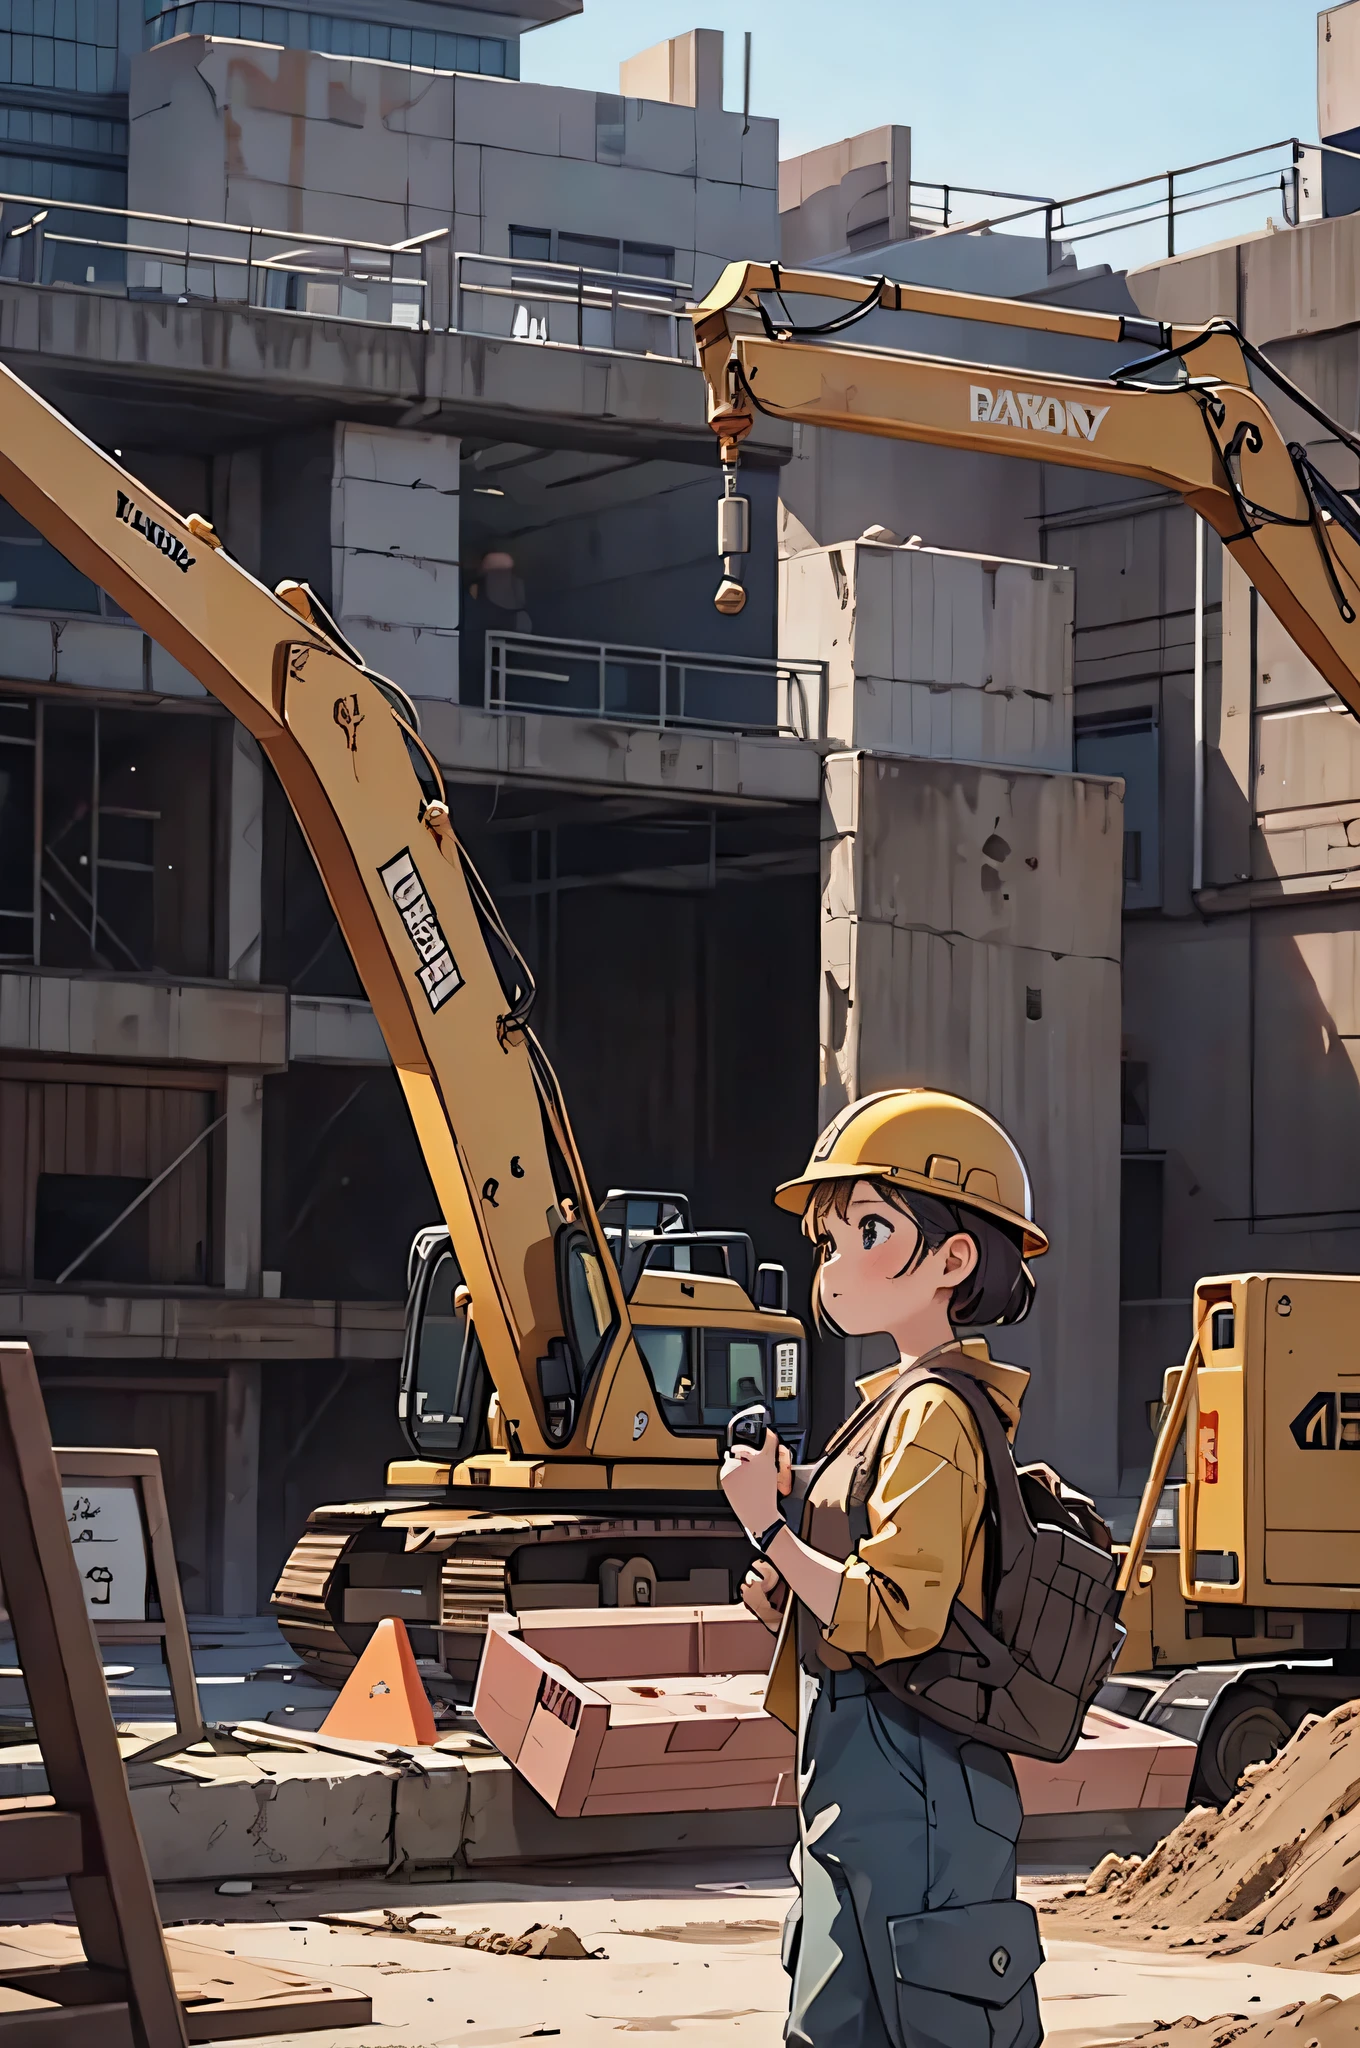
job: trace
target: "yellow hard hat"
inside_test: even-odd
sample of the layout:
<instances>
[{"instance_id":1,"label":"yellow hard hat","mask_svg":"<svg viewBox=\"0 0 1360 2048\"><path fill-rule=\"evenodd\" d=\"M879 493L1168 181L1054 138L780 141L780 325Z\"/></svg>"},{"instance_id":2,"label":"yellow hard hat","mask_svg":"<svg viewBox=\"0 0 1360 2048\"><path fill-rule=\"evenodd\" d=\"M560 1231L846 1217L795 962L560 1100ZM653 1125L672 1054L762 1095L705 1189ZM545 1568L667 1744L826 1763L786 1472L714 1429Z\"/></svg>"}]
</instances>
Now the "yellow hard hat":
<instances>
[{"instance_id":1,"label":"yellow hard hat","mask_svg":"<svg viewBox=\"0 0 1360 2048\"><path fill-rule=\"evenodd\" d=\"M805 1214L817 1182L858 1178L880 1179L957 1203L1014 1226L1023 1233L1023 1256L1036 1257L1048 1250L1048 1238L1033 1220L1031 1185L1022 1155L1001 1126L977 1106L953 1095L925 1088L888 1090L849 1104L821 1134L804 1174L776 1189L776 1205L799 1215Z\"/></svg>"}]
</instances>

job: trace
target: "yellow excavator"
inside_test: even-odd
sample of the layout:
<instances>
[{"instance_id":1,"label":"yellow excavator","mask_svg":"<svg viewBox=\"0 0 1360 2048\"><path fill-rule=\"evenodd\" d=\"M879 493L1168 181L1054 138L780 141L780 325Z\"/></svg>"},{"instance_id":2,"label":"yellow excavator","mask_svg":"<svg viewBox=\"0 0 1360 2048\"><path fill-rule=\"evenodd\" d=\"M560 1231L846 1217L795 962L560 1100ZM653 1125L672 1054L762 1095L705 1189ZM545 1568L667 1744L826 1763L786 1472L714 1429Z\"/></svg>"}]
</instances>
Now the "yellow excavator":
<instances>
[{"instance_id":1,"label":"yellow excavator","mask_svg":"<svg viewBox=\"0 0 1360 2048\"><path fill-rule=\"evenodd\" d=\"M522 1606L640 1605L735 1598L750 1550L717 1491L718 1447L731 1414L760 1400L795 1441L805 1428L806 1346L781 1266L756 1267L750 1239L736 1231L694 1231L683 1195L615 1190L597 1211L554 1073L528 1022L534 982L453 829L444 783L409 697L368 667L305 587L286 582L272 593L229 558L206 519L175 513L10 373L0 369L0 492L31 525L109 594L243 723L276 771L312 852L400 1079L443 1216L414 1243L400 1403L413 1457L388 1469L393 1499L318 1511L286 1568L275 1602L285 1633L312 1663L342 1675L383 1614L400 1614L458 1681L472 1681L489 1612Z\"/></svg>"},{"instance_id":2,"label":"yellow excavator","mask_svg":"<svg viewBox=\"0 0 1360 2048\"><path fill-rule=\"evenodd\" d=\"M1225 319L1198 328L752 262L730 265L692 317L724 482L719 508L720 612L742 609L741 557L749 548L750 507L737 491L741 445L758 411L788 421L1129 475L1177 492L1216 532L1294 640L1354 715L1360 715L1360 500L1329 482L1301 442L1283 436L1264 393L1359 457L1360 439L1333 421ZM1190 1354L1166 1375L1156 1450L1120 1575L1127 1635L1119 1671L1159 1673L1220 1663L1226 1672L1172 1680L1147 1717L1199 1741L1195 1796L1223 1803L1248 1764L1273 1754L1306 1716L1360 1695L1360 1472L1345 1453L1360 1450L1360 1277L1255 1273L1202 1278L1194 1292ZM882 313L925 315L1132 349L1131 359L1105 378L1059 375L859 344L849 338L857 323ZM1187 1444L1186 1482L1177 1491L1177 1548L1149 1547L1175 1452Z\"/></svg>"}]
</instances>

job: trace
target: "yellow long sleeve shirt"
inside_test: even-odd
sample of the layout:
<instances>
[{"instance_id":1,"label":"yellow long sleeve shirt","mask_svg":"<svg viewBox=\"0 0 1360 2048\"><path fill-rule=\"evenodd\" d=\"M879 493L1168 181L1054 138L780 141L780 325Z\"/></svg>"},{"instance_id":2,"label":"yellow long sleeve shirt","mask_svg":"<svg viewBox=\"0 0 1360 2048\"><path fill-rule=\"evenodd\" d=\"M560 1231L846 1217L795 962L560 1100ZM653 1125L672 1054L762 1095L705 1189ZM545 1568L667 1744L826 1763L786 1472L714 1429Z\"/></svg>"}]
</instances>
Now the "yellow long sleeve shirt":
<instances>
[{"instance_id":1,"label":"yellow long sleeve shirt","mask_svg":"<svg viewBox=\"0 0 1360 2048\"><path fill-rule=\"evenodd\" d=\"M902 1403L883 1448L876 1483L867 1503L869 1533L845 1561L834 1612L821 1634L831 1649L880 1664L921 1655L941 1640L955 1596L976 1613L983 1608L985 1463L976 1425L965 1403L942 1384L926 1382ZM797 1653L792 1624L794 1601L788 1601L766 1693L767 1710L792 1728L797 1722ZM969 1360L969 1368L998 1402L1012 1435L1029 1375L1020 1368L981 1358ZM856 1383L863 1402L877 1398L898 1374L895 1366Z\"/></svg>"}]
</instances>

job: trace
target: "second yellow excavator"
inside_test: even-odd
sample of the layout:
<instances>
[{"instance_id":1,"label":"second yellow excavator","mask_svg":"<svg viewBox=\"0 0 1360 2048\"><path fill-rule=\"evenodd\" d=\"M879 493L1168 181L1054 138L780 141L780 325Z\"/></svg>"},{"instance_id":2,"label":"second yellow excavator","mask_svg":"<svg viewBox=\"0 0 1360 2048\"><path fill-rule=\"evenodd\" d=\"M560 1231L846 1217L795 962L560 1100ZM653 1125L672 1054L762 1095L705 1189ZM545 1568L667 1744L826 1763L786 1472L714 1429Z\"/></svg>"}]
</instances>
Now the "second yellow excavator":
<instances>
[{"instance_id":1,"label":"second yellow excavator","mask_svg":"<svg viewBox=\"0 0 1360 2048\"><path fill-rule=\"evenodd\" d=\"M1267 399L1358 457L1360 439L1331 419L1225 319L1196 328L766 264L731 264L693 318L721 466L719 611L741 610L741 558L749 545L749 506L736 492L741 444L758 411L796 422L1139 477L1178 493L1216 532L1295 641L1353 714L1360 715L1360 500L1330 482L1300 441L1285 439ZM1192 1303L1193 1340L1185 1365L1167 1373L1158 1443L1120 1576L1128 1636L1118 1670L1157 1673L1220 1662L1226 1682L1200 1671L1167 1692L1150 1717L1199 1741L1194 1796L1223 1803L1248 1765L1273 1754L1306 1716L1360 1695L1360 1498L1346 1453L1360 1450L1360 1279L1351 1275L1250 1273L1200 1279ZM855 344L853 328L879 312L937 316L1015 335L1030 331L1139 351L1107 378L1057 375ZM1187 1442L1187 1478L1176 1494L1177 1547L1148 1549L1176 1448ZM818 322L809 313L829 299L846 309Z\"/></svg>"}]
</instances>

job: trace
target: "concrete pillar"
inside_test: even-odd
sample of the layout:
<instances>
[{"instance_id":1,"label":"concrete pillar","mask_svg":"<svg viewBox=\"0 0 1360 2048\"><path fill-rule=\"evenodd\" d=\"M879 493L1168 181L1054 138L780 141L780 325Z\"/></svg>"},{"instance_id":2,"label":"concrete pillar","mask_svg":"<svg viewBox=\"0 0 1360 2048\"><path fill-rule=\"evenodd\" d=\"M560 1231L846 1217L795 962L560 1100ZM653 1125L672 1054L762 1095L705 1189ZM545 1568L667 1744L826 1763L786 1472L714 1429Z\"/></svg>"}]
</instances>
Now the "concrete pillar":
<instances>
[{"instance_id":1,"label":"concrete pillar","mask_svg":"<svg viewBox=\"0 0 1360 2048\"><path fill-rule=\"evenodd\" d=\"M891 1086L933 1086L963 1095L996 1116L1019 1144L1031 1173L1036 1218L1049 1234L1053 1250L1036 1264L1037 1303L1026 1323L994 1333L995 1354L1033 1371L1021 1443L1029 1455L1046 1457L1086 1489L1109 1499L1118 1489L1120 927L1123 841L1122 784L1084 777L854 752L828 757L824 782L820 1121L825 1125L848 1100ZM885 1362L868 1343L850 1364L851 1373Z\"/></svg>"},{"instance_id":2,"label":"concrete pillar","mask_svg":"<svg viewBox=\"0 0 1360 2048\"><path fill-rule=\"evenodd\" d=\"M239 722L234 728L230 773L227 930L227 974L232 982L254 985L260 982L262 942L262 874L264 789L262 757L257 743Z\"/></svg>"},{"instance_id":3,"label":"concrete pillar","mask_svg":"<svg viewBox=\"0 0 1360 2048\"><path fill-rule=\"evenodd\" d=\"M259 1292L261 1249L262 1137L263 1080L256 1071L228 1070L224 1103L227 1119L224 1129L226 1163L224 1181L223 1281L226 1292L254 1294Z\"/></svg>"},{"instance_id":4,"label":"concrete pillar","mask_svg":"<svg viewBox=\"0 0 1360 2048\"><path fill-rule=\"evenodd\" d=\"M223 1561L222 1611L229 1615L253 1615L257 1610L259 1445L261 1392L261 1366L256 1362L234 1362L227 1368L223 1449L224 1464Z\"/></svg>"},{"instance_id":5,"label":"concrete pillar","mask_svg":"<svg viewBox=\"0 0 1360 2048\"><path fill-rule=\"evenodd\" d=\"M341 628L373 665L414 696L457 700L458 682L460 442L455 437L341 423L335 429L331 500L332 608Z\"/></svg>"},{"instance_id":6,"label":"concrete pillar","mask_svg":"<svg viewBox=\"0 0 1360 2048\"><path fill-rule=\"evenodd\" d=\"M263 508L263 471L262 452L258 447L233 450L211 458L211 519L228 552L252 575L260 575Z\"/></svg>"}]
</instances>

